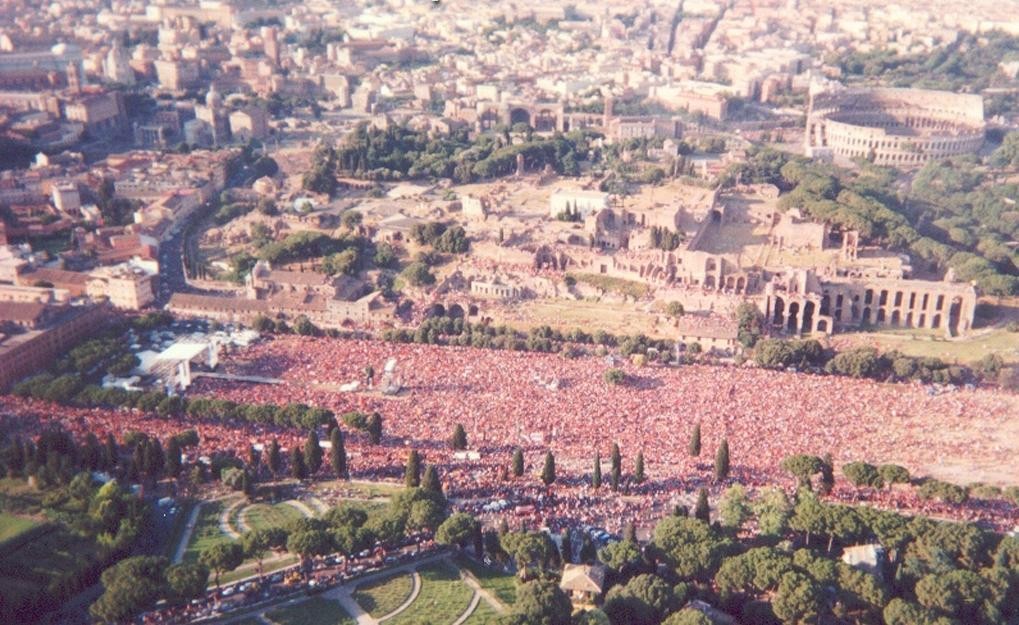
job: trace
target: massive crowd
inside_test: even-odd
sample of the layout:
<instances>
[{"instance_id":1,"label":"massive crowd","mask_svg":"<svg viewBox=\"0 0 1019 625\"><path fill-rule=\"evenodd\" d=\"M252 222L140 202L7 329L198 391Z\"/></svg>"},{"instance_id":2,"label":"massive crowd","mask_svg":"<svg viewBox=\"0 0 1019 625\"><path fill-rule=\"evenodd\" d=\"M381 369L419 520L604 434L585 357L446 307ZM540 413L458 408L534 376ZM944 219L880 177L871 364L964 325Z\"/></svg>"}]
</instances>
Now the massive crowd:
<instances>
[{"instance_id":1,"label":"massive crowd","mask_svg":"<svg viewBox=\"0 0 1019 625\"><path fill-rule=\"evenodd\" d=\"M256 384L199 377L187 394L254 403L304 403L341 413L378 411L384 416L384 444L371 446L366 435L351 431L346 444L355 478L400 478L408 450L413 446L440 469L450 497L477 508L494 499L509 499L520 521L530 526L599 523L615 530L626 521L651 522L676 503L692 503L692 494L700 485L719 490L710 482L713 453L724 436L730 446L733 479L753 488L777 483L792 488L794 481L779 468L782 457L793 453L832 454L839 482L835 497L858 497L842 479L838 466L853 461L902 464L914 472L960 483L1005 481L1019 440L1008 417L1019 413L1019 397L975 388L935 393L920 385L891 385L842 377L779 372L747 367L624 365L629 380L621 385L606 384L602 373L612 365L597 356L569 359L558 355L282 335L228 355L220 371L282 379L282 384ZM167 421L136 412L53 407L6 396L0 403L10 413L58 414L71 431L121 434L133 429L164 437L193 426L202 441L194 456L231 449L244 458L249 447L277 438L284 449L303 444L305 432L268 425L200 422L185 418ZM917 500L912 489L897 489L863 495L883 507L986 522L1009 530L1019 519L1014 505L976 501L959 506ZM643 451L648 479L643 485L627 484L625 496L593 491L587 481L596 451L600 452L607 483L611 444L622 448L624 477L632 472L636 452ZM374 368L377 388L387 359L396 358L395 376L404 389L394 396L363 387L359 392L339 392L339 386L365 378L365 367ZM527 486L499 481L517 446L525 451ZM474 457L455 456L447 442L457 423L464 425ZM554 452L559 480L548 490L537 481L546 449ZM699 458L689 457L687 447L694 424L701 423L703 450Z\"/></svg>"}]
</instances>

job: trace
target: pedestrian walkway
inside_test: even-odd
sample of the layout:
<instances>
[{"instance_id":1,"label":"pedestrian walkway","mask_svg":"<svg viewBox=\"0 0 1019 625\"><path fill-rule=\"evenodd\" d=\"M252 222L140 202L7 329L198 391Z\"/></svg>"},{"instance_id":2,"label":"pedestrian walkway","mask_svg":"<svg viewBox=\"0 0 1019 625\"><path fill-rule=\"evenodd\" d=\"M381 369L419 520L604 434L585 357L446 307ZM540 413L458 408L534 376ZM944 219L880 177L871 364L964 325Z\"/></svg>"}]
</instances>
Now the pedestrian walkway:
<instances>
[{"instance_id":1,"label":"pedestrian walkway","mask_svg":"<svg viewBox=\"0 0 1019 625\"><path fill-rule=\"evenodd\" d=\"M481 594L475 590L470 603L464 613L454 621L453 625L462 625L474 612L481 600Z\"/></svg>"},{"instance_id":2,"label":"pedestrian walkway","mask_svg":"<svg viewBox=\"0 0 1019 625\"><path fill-rule=\"evenodd\" d=\"M399 566L386 569L358 579L352 583L339 586L323 593L323 597L338 601L341 605L356 621L358 625L377 625L384 620L392 618L408 608L419 595L421 587L421 578L415 569L447 557L445 553ZM414 583L414 587L410 596L399 608L379 619L373 618L362 609L353 598L353 592L356 588L380 579L389 577L400 573L411 573Z\"/></svg>"},{"instance_id":3,"label":"pedestrian walkway","mask_svg":"<svg viewBox=\"0 0 1019 625\"><path fill-rule=\"evenodd\" d=\"M173 559L173 563L176 564L181 562L187 549L192 534L196 525L198 516L203 502L198 502L193 507L190 514L184 531L180 541L177 546Z\"/></svg>"},{"instance_id":4,"label":"pedestrian walkway","mask_svg":"<svg viewBox=\"0 0 1019 625\"><path fill-rule=\"evenodd\" d=\"M406 601L403 603L390 613L383 616L378 621L384 621L399 614L408 608L418 597L420 593L422 585L420 574L415 570L412 574L412 591Z\"/></svg>"}]
</instances>

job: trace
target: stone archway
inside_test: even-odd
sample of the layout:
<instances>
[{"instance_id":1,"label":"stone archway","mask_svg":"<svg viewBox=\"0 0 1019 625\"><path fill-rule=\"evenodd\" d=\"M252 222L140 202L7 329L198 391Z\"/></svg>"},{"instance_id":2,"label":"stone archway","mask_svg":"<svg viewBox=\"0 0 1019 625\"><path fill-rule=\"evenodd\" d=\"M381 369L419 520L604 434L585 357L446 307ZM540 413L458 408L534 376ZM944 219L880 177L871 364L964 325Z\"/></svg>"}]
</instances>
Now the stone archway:
<instances>
[{"instance_id":1,"label":"stone archway","mask_svg":"<svg viewBox=\"0 0 1019 625\"><path fill-rule=\"evenodd\" d=\"M798 302L791 302L789 305L789 309L786 326L786 329L791 332L797 332L798 330L799 315L800 311L800 306Z\"/></svg>"},{"instance_id":2,"label":"stone archway","mask_svg":"<svg viewBox=\"0 0 1019 625\"><path fill-rule=\"evenodd\" d=\"M546 109L541 109L534 118L533 126L536 131L543 132L551 132L556 130L557 124L557 117L553 111Z\"/></svg>"},{"instance_id":3,"label":"stone archway","mask_svg":"<svg viewBox=\"0 0 1019 625\"><path fill-rule=\"evenodd\" d=\"M510 127L518 123L525 123L529 126L532 126L531 113L525 108L519 107L515 107L510 109L509 116Z\"/></svg>"},{"instance_id":4,"label":"stone archway","mask_svg":"<svg viewBox=\"0 0 1019 625\"><path fill-rule=\"evenodd\" d=\"M802 327L805 332L813 332L813 321L815 309L815 303L812 301L806 301L803 307L802 322Z\"/></svg>"},{"instance_id":5,"label":"stone archway","mask_svg":"<svg viewBox=\"0 0 1019 625\"><path fill-rule=\"evenodd\" d=\"M952 335L956 335L960 333L961 314L962 298L956 297L951 302L949 306L947 325L947 329Z\"/></svg>"},{"instance_id":6,"label":"stone archway","mask_svg":"<svg viewBox=\"0 0 1019 625\"><path fill-rule=\"evenodd\" d=\"M489 130L499 124L500 118L499 113L492 109L486 109L479 117L480 126L482 130Z\"/></svg>"},{"instance_id":7,"label":"stone archway","mask_svg":"<svg viewBox=\"0 0 1019 625\"><path fill-rule=\"evenodd\" d=\"M785 304L782 298L776 296L773 311L772 325L781 325L783 321L785 309Z\"/></svg>"}]
</instances>

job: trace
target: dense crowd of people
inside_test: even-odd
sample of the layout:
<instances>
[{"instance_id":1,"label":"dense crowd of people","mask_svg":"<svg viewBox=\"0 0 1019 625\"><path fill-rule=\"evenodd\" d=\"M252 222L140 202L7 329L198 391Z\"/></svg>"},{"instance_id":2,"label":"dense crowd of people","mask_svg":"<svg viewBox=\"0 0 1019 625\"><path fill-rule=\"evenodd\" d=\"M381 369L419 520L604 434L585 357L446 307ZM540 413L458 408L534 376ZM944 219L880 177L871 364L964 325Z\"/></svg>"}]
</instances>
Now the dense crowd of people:
<instances>
[{"instance_id":1,"label":"dense crowd of people","mask_svg":"<svg viewBox=\"0 0 1019 625\"><path fill-rule=\"evenodd\" d=\"M963 483L979 480L995 482L1007 472L1016 449L1006 430L1009 416L1019 413L1019 400L1011 395L972 388L932 394L928 387L739 367L688 365L679 367L623 365L628 377L623 385L606 384L603 371L620 365L595 356L568 359L560 355L281 335L228 355L219 371L281 379L281 384L259 384L199 377L187 394L251 403L302 403L343 413L354 411L382 413L385 437L381 445L372 445L364 433L349 432L346 446L353 476L362 479L400 478L409 448L415 448L440 469L450 497L469 506L506 498L519 521L530 526L598 523L615 530L628 521L650 523L675 504L690 502L698 487L720 490L711 481L711 466L717 444L725 437L731 451L732 479L752 488L778 484L793 489L794 479L780 470L781 458L794 453L832 454L835 467L857 460L899 463L914 472ZM73 433L122 434L133 429L164 438L190 427L198 430L201 445L187 452L195 457L230 449L244 459L249 447L277 439L284 451L303 444L305 431L271 425L199 421L185 417L164 420L135 411L61 407L6 396L0 400L6 412L57 416ZM1012 504L973 500L962 506L919 500L911 487L858 494L840 479L835 497L864 497L885 508L976 520L1009 530L1019 519ZM623 496L590 487L588 478L598 451L607 477L609 451L614 442L622 449ZM516 447L524 450L526 486L502 481ZM536 480L547 449L555 455L558 481L551 489ZM390 396L378 391L387 359L396 358L395 378L403 390ZM473 455L455 454L447 442L457 423L464 425ZM648 480L640 485L627 481L637 452L644 453ZM696 423L702 424L703 452L692 458L686 448ZM340 392L340 386L360 380L359 391ZM368 367L375 371L370 386L365 378Z\"/></svg>"}]
</instances>

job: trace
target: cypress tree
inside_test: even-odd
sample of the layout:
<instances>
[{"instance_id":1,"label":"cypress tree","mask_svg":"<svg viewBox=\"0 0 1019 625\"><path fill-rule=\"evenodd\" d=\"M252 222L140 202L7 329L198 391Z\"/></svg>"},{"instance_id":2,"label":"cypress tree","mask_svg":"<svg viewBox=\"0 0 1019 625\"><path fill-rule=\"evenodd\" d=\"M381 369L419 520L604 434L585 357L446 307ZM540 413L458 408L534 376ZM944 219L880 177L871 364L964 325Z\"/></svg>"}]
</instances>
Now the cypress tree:
<instances>
[{"instance_id":1,"label":"cypress tree","mask_svg":"<svg viewBox=\"0 0 1019 625\"><path fill-rule=\"evenodd\" d=\"M596 489L600 488L602 479L600 461L600 453L596 451L592 476L592 486Z\"/></svg>"},{"instance_id":2,"label":"cypress tree","mask_svg":"<svg viewBox=\"0 0 1019 625\"><path fill-rule=\"evenodd\" d=\"M707 490L703 487L698 490L698 497L694 512L694 517L706 522L710 522L710 509L708 499Z\"/></svg>"},{"instance_id":3,"label":"cypress tree","mask_svg":"<svg viewBox=\"0 0 1019 625\"><path fill-rule=\"evenodd\" d=\"M680 504L675 504L672 511L672 516L677 517L689 517L689 510L687 506Z\"/></svg>"},{"instance_id":4,"label":"cypress tree","mask_svg":"<svg viewBox=\"0 0 1019 625\"><path fill-rule=\"evenodd\" d=\"M105 467L108 471L118 464L119 456L119 449L116 441L112 433L108 433L106 439L104 453L104 459Z\"/></svg>"},{"instance_id":5,"label":"cypress tree","mask_svg":"<svg viewBox=\"0 0 1019 625\"><path fill-rule=\"evenodd\" d=\"M728 478L730 471L730 465L729 448L727 439L723 438L716 454L714 470L716 482L721 482Z\"/></svg>"},{"instance_id":6,"label":"cypress tree","mask_svg":"<svg viewBox=\"0 0 1019 625\"><path fill-rule=\"evenodd\" d=\"M701 452L701 425L699 421L695 426L691 436L688 448L688 452L691 457L698 457Z\"/></svg>"},{"instance_id":7,"label":"cypress tree","mask_svg":"<svg viewBox=\"0 0 1019 625\"><path fill-rule=\"evenodd\" d=\"M438 476L437 470L435 466L430 464L426 467L421 484L422 489L441 494L443 493L442 486Z\"/></svg>"},{"instance_id":8,"label":"cypress tree","mask_svg":"<svg viewBox=\"0 0 1019 625\"><path fill-rule=\"evenodd\" d=\"M20 475L24 468L26 463L24 449L22 442L19 438L16 438L7 449L6 459L8 475L12 477Z\"/></svg>"},{"instance_id":9,"label":"cypress tree","mask_svg":"<svg viewBox=\"0 0 1019 625\"><path fill-rule=\"evenodd\" d=\"M634 479L637 483L641 483L646 480L645 472L643 451L639 451L637 455L635 463Z\"/></svg>"},{"instance_id":10,"label":"cypress tree","mask_svg":"<svg viewBox=\"0 0 1019 625\"><path fill-rule=\"evenodd\" d=\"M257 490L256 484L254 478L250 475L248 471L244 471L241 477L241 489L249 501L254 500Z\"/></svg>"},{"instance_id":11,"label":"cypress tree","mask_svg":"<svg viewBox=\"0 0 1019 625\"><path fill-rule=\"evenodd\" d=\"M86 437L86 441L83 452L82 464L85 469L93 471L100 467L101 457L101 446L98 439L93 432L89 432Z\"/></svg>"},{"instance_id":12,"label":"cypress tree","mask_svg":"<svg viewBox=\"0 0 1019 625\"><path fill-rule=\"evenodd\" d=\"M466 432L462 424L458 423L455 428L450 441L452 449L457 450L465 450L468 445Z\"/></svg>"},{"instance_id":13,"label":"cypress tree","mask_svg":"<svg viewBox=\"0 0 1019 625\"><path fill-rule=\"evenodd\" d=\"M375 411L369 418L368 423L366 428L371 444L377 445L381 443L383 432L383 426L381 414Z\"/></svg>"},{"instance_id":14,"label":"cypress tree","mask_svg":"<svg viewBox=\"0 0 1019 625\"><path fill-rule=\"evenodd\" d=\"M617 443L613 443L611 454L611 467L614 472L619 473L621 472L621 455L619 447Z\"/></svg>"},{"instance_id":15,"label":"cypress tree","mask_svg":"<svg viewBox=\"0 0 1019 625\"><path fill-rule=\"evenodd\" d=\"M521 449L517 448L514 452L512 460L512 472L514 477L521 477L524 472L524 457Z\"/></svg>"},{"instance_id":16,"label":"cypress tree","mask_svg":"<svg viewBox=\"0 0 1019 625\"><path fill-rule=\"evenodd\" d=\"M541 476L542 482L547 486L555 482L556 478L555 465L555 460L551 451L547 451L545 458L544 465Z\"/></svg>"},{"instance_id":17,"label":"cypress tree","mask_svg":"<svg viewBox=\"0 0 1019 625\"><path fill-rule=\"evenodd\" d=\"M274 478L278 477L279 472L281 468L282 462L278 441L274 438L269 445L267 463L268 461L268 466Z\"/></svg>"},{"instance_id":18,"label":"cypress tree","mask_svg":"<svg viewBox=\"0 0 1019 625\"><path fill-rule=\"evenodd\" d=\"M482 558L484 554L484 537L481 523L475 523L473 531L473 546L476 558Z\"/></svg>"},{"instance_id":19,"label":"cypress tree","mask_svg":"<svg viewBox=\"0 0 1019 625\"><path fill-rule=\"evenodd\" d=\"M179 475L181 468L181 451L179 443L176 438L171 437L167 443L166 454L166 472L168 476L175 478Z\"/></svg>"},{"instance_id":20,"label":"cypress tree","mask_svg":"<svg viewBox=\"0 0 1019 625\"><path fill-rule=\"evenodd\" d=\"M349 479L349 470L347 464L347 456L345 448L344 438L340 429L341 428L335 427L330 436L331 447L330 454L330 460L332 468L337 477L343 479Z\"/></svg>"},{"instance_id":21,"label":"cypress tree","mask_svg":"<svg viewBox=\"0 0 1019 625\"><path fill-rule=\"evenodd\" d=\"M420 456L417 451L412 449L409 453L405 469L405 486L409 488L420 486L421 476Z\"/></svg>"},{"instance_id":22,"label":"cypress tree","mask_svg":"<svg viewBox=\"0 0 1019 625\"><path fill-rule=\"evenodd\" d=\"M567 528L562 530L561 535L561 541L560 550L561 558L564 564L572 563L572 545L570 533L570 530Z\"/></svg>"},{"instance_id":23,"label":"cypress tree","mask_svg":"<svg viewBox=\"0 0 1019 625\"><path fill-rule=\"evenodd\" d=\"M253 472L257 473L261 460L261 452L255 448L254 445L249 445L248 452L248 466Z\"/></svg>"},{"instance_id":24,"label":"cypress tree","mask_svg":"<svg viewBox=\"0 0 1019 625\"><path fill-rule=\"evenodd\" d=\"M166 456L161 443L158 438L152 438L149 444L149 455L147 471L152 479L158 479L162 474L165 468L166 460Z\"/></svg>"},{"instance_id":25,"label":"cypress tree","mask_svg":"<svg viewBox=\"0 0 1019 625\"><path fill-rule=\"evenodd\" d=\"M303 480L308 477L307 468L305 464L305 459L301 449L295 446L291 451L291 476L299 480Z\"/></svg>"},{"instance_id":26,"label":"cypress tree","mask_svg":"<svg viewBox=\"0 0 1019 625\"><path fill-rule=\"evenodd\" d=\"M316 474L321 467L323 460L323 454L318 436L316 430L310 430L304 448L305 463L311 475Z\"/></svg>"}]
</instances>

